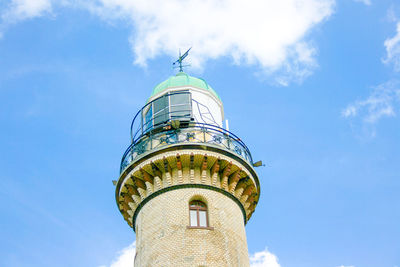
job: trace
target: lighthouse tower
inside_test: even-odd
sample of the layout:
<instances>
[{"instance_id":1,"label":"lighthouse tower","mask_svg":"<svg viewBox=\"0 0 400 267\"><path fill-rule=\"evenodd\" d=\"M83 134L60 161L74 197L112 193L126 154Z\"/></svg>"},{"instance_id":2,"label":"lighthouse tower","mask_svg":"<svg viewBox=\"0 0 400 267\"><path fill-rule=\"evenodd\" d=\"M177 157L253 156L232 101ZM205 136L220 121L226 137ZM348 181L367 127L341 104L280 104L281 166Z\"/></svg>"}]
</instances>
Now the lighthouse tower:
<instances>
[{"instance_id":1,"label":"lighthouse tower","mask_svg":"<svg viewBox=\"0 0 400 267\"><path fill-rule=\"evenodd\" d=\"M116 202L123 217L136 234L136 244L135 267L162 266L197 266L236 266L240 267L249 266L249 260L245 229L245 225L254 212L260 193L259 181L253 166L253 161L249 150L243 141L233 133L223 127L224 114L222 100L206 81L188 75L181 71L179 73L158 84L145 104L137 113L131 125L131 143L122 158L119 179L116 185Z\"/></svg>"}]
</instances>

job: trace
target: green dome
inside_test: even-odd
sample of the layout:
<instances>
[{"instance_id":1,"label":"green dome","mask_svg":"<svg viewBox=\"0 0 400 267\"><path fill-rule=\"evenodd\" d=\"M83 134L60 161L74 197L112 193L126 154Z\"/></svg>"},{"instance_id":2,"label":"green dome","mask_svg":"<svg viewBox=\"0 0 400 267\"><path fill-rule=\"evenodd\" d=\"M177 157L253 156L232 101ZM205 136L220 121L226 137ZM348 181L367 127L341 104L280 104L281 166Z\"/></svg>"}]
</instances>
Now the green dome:
<instances>
[{"instance_id":1,"label":"green dome","mask_svg":"<svg viewBox=\"0 0 400 267\"><path fill-rule=\"evenodd\" d=\"M216 92L208 85L206 81L200 78L193 77L183 72L179 72L174 76L172 76L166 80L157 85L153 90L151 96L152 97L169 88L177 87L182 86L191 86L209 91L210 92L220 100L221 100Z\"/></svg>"}]
</instances>

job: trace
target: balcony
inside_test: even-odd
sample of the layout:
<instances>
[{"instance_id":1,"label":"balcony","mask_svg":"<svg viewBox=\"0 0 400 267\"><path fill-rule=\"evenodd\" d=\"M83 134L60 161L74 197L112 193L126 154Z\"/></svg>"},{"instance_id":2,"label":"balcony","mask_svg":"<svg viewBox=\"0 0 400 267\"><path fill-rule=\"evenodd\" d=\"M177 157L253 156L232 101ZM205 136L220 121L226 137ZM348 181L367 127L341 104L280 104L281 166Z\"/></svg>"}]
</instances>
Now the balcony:
<instances>
[{"instance_id":1,"label":"balcony","mask_svg":"<svg viewBox=\"0 0 400 267\"><path fill-rule=\"evenodd\" d=\"M182 146L187 146L191 147L196 146L205 146L212 148L221 149L234 154L252 165L253 161L249 150L242 140L231 132L222 128L214 121L211 113L206 106L191 98L190 92L169 93L148 103L137 113L132 122L131 129L131 144L125 152L122 158L120 168L120 174L132 163L148 154L171 147ZM182 102L174 104L174 99L182 99L187 102L182 104ZM168 103L162 107L159 103Z\"/></svg>"}]
</instances>

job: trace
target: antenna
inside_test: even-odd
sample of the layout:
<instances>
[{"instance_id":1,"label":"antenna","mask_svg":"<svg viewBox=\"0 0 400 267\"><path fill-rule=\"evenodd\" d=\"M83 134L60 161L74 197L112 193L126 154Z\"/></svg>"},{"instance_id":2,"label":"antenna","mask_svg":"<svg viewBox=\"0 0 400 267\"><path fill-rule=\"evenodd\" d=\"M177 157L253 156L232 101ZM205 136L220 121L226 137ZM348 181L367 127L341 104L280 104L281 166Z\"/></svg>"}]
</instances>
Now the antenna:
<instances>
[{"instance_id":1,"label":"antenna","mask_svg":"<svg viewBox=\"0 0 400 267\"><path fill-rule=\"evenodd\" d=\"M174 68L178 68L179 67L179 71L182 72L183 72L183 67L189 66L191 65L182 65L183 60L187 57L189 52L191 49L190 47L182 56L180 50L179 51L179 56L178 60L176 60L173 64ZM175 66L177 64L179 64L179 66Z\"/></svg>"}]
</instances>

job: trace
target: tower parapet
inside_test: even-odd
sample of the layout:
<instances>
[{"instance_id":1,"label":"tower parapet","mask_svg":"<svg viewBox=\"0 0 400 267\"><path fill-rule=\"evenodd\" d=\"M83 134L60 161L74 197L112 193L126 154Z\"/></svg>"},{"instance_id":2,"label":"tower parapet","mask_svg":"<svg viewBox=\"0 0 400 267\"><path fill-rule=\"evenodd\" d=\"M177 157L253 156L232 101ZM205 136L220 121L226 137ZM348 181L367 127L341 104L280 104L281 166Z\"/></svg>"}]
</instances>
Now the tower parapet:
<instances>
[{"instance_id":1,"label":"tower parapet","mask_svg":"<svg viewBox=\"0 0 400 267\"><path fill-rule=\"evenodd\" d=\"M144 107L135 116L131 126L131 144L122 157L119 180L116 189L116 200L120 211L127 223L137 232L137 254L134 266L249 266L244 226L253 214L260 195L260 187L258 177L253 168L253 162L250 151L242 140L234 134L222 127L224 116L222 103L218 95L205 81L181 72L158 85ZM202 252L196 251L196 246L202 246Z\"/></svg>"}]
</instances>

